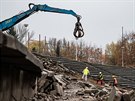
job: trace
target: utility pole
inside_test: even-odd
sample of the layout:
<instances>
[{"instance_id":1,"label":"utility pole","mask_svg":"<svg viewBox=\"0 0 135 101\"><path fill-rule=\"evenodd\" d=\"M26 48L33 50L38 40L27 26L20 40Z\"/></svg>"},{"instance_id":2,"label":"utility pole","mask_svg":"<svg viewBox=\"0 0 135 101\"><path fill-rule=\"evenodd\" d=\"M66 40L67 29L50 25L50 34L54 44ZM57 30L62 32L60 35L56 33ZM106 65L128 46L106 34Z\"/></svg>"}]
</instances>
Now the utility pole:
<instances>
[{"instance_id":1,"label":"utility pole","mask_svg":"<svg viewBox=\"0 0 135 101\"><path fill-rule=\"evenodd\" d=\"M45 55L47 51L45 50L47 50L46 47L47 49L46 44L46 36L43 38L45 38L44 41L44 53Z\"/></svg>"},{"instance_id":2,"label":"utility pole","mask_svg":"<svg viewBox=\"0 0 135 101\"><path fill-rule=\"evenodd\" d=\"M30 44L29 46L30 39L30 36L28 31L28 51L29 49Z\"/></svg>"},{"instance_id":3,"label":"utility pole","mask_svg":"<svg viewBox=\"0 0 135 101\"><path fill-rule=\"evenodd\" d=\"M122 52L122 67L124 67L124 60L123 53L124 49L123 42L123 25L122 28L122 48L121 46Z\"/></svg>"},{"instance_id":4,"label":"utility pole","mask_svg":"<svg viewBox=\"0 0 135 101\"><path fill-rule=\"evenodd\" d=\"M27 38L27 33L25 36L25 43L23 44L26 44L26 47L28 43L26 42L28 41ZM27 30L28 24L24 24L25 29L26 27L26 32L28 30L28 28Z\"/></svg>"},{"instance_id":5,"label":"utility pole","mask_svg":"<svg viewBox=\"0 0 135 101\"><path fill-rule=\"evenodd\" d=\"M78 51L77 46L77 37L76 39L76 62L78 60L78 56L77 55Z\"/></svg>"},{"instance_id":6,"label":"utility pole","mask_svg":"<svg viewBox=\"0 0 135 101\"><path fill-rule=\"evenodd\" d=\"M40 54L41 42L41 38L39 33L39 52Z\"/></svg>"}]
</instances>

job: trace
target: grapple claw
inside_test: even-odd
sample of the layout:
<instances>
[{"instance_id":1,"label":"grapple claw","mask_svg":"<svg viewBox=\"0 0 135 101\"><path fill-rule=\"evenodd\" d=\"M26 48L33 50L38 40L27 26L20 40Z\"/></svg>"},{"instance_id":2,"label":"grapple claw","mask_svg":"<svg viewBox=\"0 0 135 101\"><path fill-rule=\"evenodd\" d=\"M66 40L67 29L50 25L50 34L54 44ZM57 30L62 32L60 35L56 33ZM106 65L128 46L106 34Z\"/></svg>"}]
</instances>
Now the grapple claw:
<instances>
[{"instance_id":1,"label":"grapple claw","mask_svg":"<svg viewBox=\"0 0 135 101\"><path fill-rule=\"evenodd\" d=\"M73 33L75 37L76 38L80 38L84 36L84 32L81 24L78 20L77 23L75 25L74 33Z\"/></svg>"}]
</instances>

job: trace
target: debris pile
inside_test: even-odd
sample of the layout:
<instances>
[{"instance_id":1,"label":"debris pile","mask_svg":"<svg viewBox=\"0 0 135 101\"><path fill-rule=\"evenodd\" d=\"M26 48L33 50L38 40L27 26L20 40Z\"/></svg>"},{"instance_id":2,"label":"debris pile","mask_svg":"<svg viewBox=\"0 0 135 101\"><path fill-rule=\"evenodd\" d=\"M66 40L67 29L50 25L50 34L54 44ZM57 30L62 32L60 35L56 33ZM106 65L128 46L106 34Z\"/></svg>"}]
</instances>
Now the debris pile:
<instances>
[{"instance_id":1,"label":"debris pile","mask_svg":"<svg viewBox=\"0 0 135 101\"><path fill-rule=\"evenodd\" d=\"M32 101L134 101L135 99L135 91L131 89L126 90L121 88L118 89L117 87L112 87L107 84L106 84L102 86L96 84L92 82L90 81L92 80L84 81L82 80L80 75L74 71L72 71L68 69L61 64L55 61L53 61L47 58L40 58L43 62L44 67L45 69L43 70L41 78L38 79L37 86L37 90L35 95L32 99Z\"/></svg>"}]
</instances>

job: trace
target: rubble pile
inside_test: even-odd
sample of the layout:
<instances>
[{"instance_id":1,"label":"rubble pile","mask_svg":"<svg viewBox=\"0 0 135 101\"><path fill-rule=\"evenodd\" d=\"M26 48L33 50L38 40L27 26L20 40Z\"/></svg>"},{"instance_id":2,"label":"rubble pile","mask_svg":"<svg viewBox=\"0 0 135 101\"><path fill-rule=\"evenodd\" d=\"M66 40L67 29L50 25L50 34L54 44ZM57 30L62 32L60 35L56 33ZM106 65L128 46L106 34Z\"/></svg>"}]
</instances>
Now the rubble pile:
<instances>
[{"instance_id":1,"label":"rubble pile","mask_svg":"<svg viewBox=\"0 0 135 101\"><path fill-rule=\"evenodd\" d=\"M109 81L112 81L112 75L116 75L119 82L118 86L125 88L131 88L135 89L135 70L134 68L126 67L123 68L119 66L101 65L103 64L94 64L86 62L78 61L73 60L62 57L56 57L52 56L42 55L35 53L34 54L39 57L51 59L51 60L56 61L59 63L61 63L67 68L70 70L72 70L79 73L82 73L82 71L84 68L85 67L89 67L90 73L90 77L91 75L92 79L96 79L97 76L99 72L102 72L104 76L104 79L105 83L112 83Z\"/></svg>"},{"instance_id":2,"label":"rubble pile","mask_svg":"<svg viewBox=\"0 0 135 101\"><path fill-rule=\"evenodd\" d=\"M38 57L39 59L43 61L44 69L42 72L42 74L41 78L38 79L37 86L37 90L34 97L33 96L32 101L134 101L135 99L135 91L131 89L126 90L121 88L118 89L117 87L112 87L106 84L102 86L92 83L90 79L87 81L85 81L81 79L81 75L75 72L68 69L61 64L48 58Z\"/></svg>"}]
</instances>

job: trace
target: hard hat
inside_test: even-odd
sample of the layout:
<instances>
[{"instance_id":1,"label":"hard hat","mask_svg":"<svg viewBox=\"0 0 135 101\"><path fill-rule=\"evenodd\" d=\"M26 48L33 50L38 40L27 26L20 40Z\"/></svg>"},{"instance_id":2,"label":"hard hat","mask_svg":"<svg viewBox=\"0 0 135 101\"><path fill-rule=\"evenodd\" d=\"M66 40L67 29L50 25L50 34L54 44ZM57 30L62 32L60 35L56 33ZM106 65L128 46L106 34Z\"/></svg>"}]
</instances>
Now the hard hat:
<instances>
[{"instance_id":1,"label":"hard hat","mask_svg":"<svg viewBox=\"0 0 135 101\"><path fill-rule=\"evenodd\" d=\"M116 77L114 76L116 75L112 75L112 78Z\"/></svg>"},{"instance_id":2,"label":"hard hat","mask_svg":"<svg viewBox=\"0 0 135 101\"><path fill-rule=\"evenodd\" d=\"M102 72L99 72L100 75Z\"/></svg>"},{"instance_id":3,"label":"hard hat","mask_svg":"<svg viewBox=\"0 0 135 101\"><path fill-rule=\"evenodd\" d=\"M88 68L87 66L86 68Z\"/></svg>"}]
</instances>

